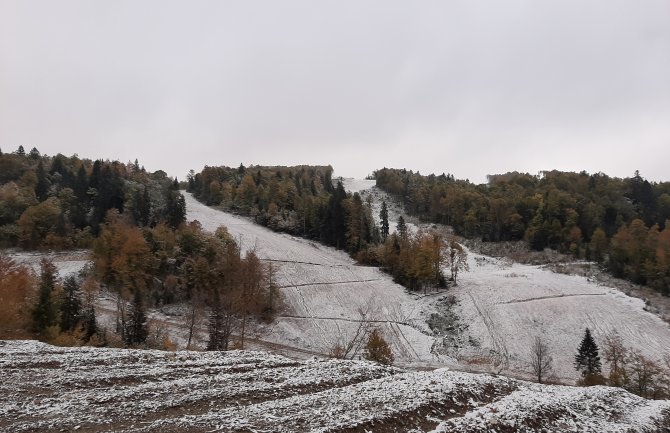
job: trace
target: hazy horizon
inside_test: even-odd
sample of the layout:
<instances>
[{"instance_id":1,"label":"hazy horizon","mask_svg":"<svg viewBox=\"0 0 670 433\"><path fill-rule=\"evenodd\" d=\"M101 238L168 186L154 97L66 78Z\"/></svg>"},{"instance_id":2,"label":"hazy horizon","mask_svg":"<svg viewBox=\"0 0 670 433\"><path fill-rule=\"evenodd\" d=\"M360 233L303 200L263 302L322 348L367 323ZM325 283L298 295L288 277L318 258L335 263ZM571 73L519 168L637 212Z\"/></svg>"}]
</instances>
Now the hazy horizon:
<instances>
[{"instance_id":1,"label":"hazy horizon","mask_svg":"<svg viewBox=\"0 0 670 433\"><path fill-rule=\"evenodd\" d=\"M670 145L670 1L651 0L643 5L622 1L505 2L481 1L428 2L376 1L350 2L268 1L225 2L123 1L104 3L84 1L0 0L0 147L5 152L35 147L44 153L134 161L183 179L190 168L199 171L205 165L264 165L331 164L338 176L361 178L382 167L407 168L424 174L445 172L480 184L486 175L515 171L535 173L545 170L603 172L616 177L631 177L636 169L650 181L667 181Z\"/></svg>"}]
</instances>

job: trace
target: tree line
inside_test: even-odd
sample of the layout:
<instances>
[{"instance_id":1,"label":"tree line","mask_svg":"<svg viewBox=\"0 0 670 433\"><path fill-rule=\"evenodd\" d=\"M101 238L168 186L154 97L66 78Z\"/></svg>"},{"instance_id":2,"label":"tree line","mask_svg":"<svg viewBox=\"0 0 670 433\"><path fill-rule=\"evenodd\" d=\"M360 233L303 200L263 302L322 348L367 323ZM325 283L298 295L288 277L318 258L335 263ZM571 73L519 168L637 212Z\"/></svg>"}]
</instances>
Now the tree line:
<instances>
[{"instance_id":1,"label":"tree line","mask_svg":"<svg viewBox=\"0 0 670 433\"><path fill-rule=\"evenodd\" d=\"M288 167L244 166L236 167L206 167L199 173L191 172L188 177L188 191L205 204L250 217L258 223L271 229L315 240L346 251L362 264L379 266L393 276L395 281L413 290L418 290L446 285L447 280L442 271L444 264L451 269L451 279L455 280L458 271L466 268L465 251L455 239L434 231L409 232L403 220L396 233L389 235L388 211L383 206L378 225L373 215L371 201L364 201L358 193L347 194L341 181L333 182L331 166L304 166Z\"/></svg>"},{"instance_id":2,"label":"tree line","mask_svg":"<svg viewBox=\"0 0 670 433\"><path fill-rule=\"evenodd\" d=\"M250 319L270 320L278 303L272 266L259 260L254 251L243 252L223 226L214 233L204 232L198 222L182 224L175 229L165 222L152 227L138 227L131 222L131 218L114 209L109 211L100 229L100 234L93 244L93 272L84 276L71 275L61 280L53 263L45 259L41 262L39 275L35 274L29 266L18 264L7 256L0 255L0 338L37 338L54 344L167 348L173 347L167 336L160 334L162 326L158 323L151 325L147 315L147 308L183 301L190 309L186 315L187 348L194 348L197 324L204 318L209 321L207 350L222 350L244 346L246 325ZM99 326L94 307L94 299L101 285L117 296L115 326L109 329Z\"/></svg>"},{"instance_id":3,"label":"tree line","mask_svg":"<svg viewBox=\"0 0 670 433\"><path fill-rule=\"evenodd\" d=\"M118 296L116 331L127 344L140 344L146 341L146 332L136 316L142 316L147 304L154 307L186 300L189 307L186 326L188 330L187 346L191 348L198 319L208 313L209 335L207 350L228 350L235 339L243 348L247 321L251 319L271 320L278 304L273 270L270 264L261 261L252 249L244 253L223 225L213 233L205 232L197 221L180 225L175 229L165 222L153 227L136 227L115 211L110 211L93 248L94 273L98 280Z\"/></svg>"},{"instance_id":4,"label":"tree line","mask_svg":"<svg viewBox=\"0 0 670 433\"><path fill-rule=\"evenodd\" d=\"M653 287L666 295L670 294L670 233L667 222L670 217L670 182L655 183L647 181L637 171L633 177L623 179L610 177L602 173L546 171L536 176L517 172L488 176L488 183L479 185L444 174L426 176L406 170L382 168L374 173L377 186L400 199L409 213L418 216L421 220L449 225L459 234L470 238L477 237L485 241L525 240L533 250L549 248L602 263L617 276Z\"/></svg>"},{"instance_id":5,"label":"tree line","mask_svg":"<svg viewBox=\"0 0 670 433\"><path fill-rule=\"evenodd\" d=\"M7 247L19 246L26 249L55 249L88 248L97 236L108 210L115 209L126 215L138 226L154 226L162 221L176 228L185 218L185 200L178 190L178 183L161 170L150 174L137 162L124 164L118 161L80 159L77 155L69 157L59 154L53 157L41 154L35 147L27 154L22 147L12 153L0 153L0 246Z\"/></svg>"}]
</instances>

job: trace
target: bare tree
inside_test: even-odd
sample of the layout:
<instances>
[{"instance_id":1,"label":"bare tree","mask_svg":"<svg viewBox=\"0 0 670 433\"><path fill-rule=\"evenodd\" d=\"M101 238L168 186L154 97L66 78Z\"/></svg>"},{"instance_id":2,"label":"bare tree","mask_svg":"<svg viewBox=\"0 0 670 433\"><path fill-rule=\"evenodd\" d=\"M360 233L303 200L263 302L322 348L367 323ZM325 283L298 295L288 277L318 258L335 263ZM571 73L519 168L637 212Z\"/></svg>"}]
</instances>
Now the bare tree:
<instances>
[{"instance_id":1,"label":"bare tree","mask_svg":"<svg viewBox=\"0 0 670 433\"><path fill-rule=\"evenodd\" d=\"M331 346L329 353L331 357L340 359L353 358L361 349L365 343L373 324L370 320L370 312L373 306L369 303L364 307L358 307L357 311L359 316L356 327L353 334L347 333L338 327L337 341Z\"/></svg>"},{"instance_id":2,"label":"bare tree","mask_svg":"<svg viewBox=\"0 0 670 433\"><path fill-rule=\"evenodd\" d=\"M608 384L611 386L616 386L621 387L625 385L627 381L626 362L628 355L628 350L623 344L623 342L619 334L615 331L606 336L603 349L603 354L605 361L609 363L610 370Z\"/></svg>"},{"instance_id":3,"label":"bare tree","mask_svg":"<svg viewBox=\"0 0 670 433\"><path fill-rule=\"evenodd\" d=\"M459 271L469 271L469 266L467 261L468 257L467 250L459 243L457 241L455 236L450 236L448 240L448 257L445 258L450 267L451 275L451 279L456 285L456 281Z\"/></svg>"},{"instance_id":4,"label":"bare tree","mask_svg":"<svg viewBox=\"0 0 670 433\"><path fill-rule=\"evenodd\" d=\"M545 340L541 336L536 336L531 347L531 366L535 375L537 378L538 383L543 383L543 379L553 371L553 359L550 353L549 347Z\"/></svg>"}]
</instances>

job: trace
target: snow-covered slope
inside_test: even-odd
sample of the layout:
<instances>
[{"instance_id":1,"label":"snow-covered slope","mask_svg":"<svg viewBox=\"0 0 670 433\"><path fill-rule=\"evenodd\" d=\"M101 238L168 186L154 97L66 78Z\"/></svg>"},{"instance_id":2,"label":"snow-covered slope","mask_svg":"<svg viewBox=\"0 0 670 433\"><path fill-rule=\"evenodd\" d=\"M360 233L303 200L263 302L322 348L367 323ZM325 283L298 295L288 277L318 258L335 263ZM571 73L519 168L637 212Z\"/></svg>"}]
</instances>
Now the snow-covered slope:
<instances>
[{"instance_id":1,"label":"snow-covered slope","mask_svg":"<svg viewBox=\"0 0 670 433\"><path fill-rule=\"evenodd\" d=\"M452 292L459 301L458 313L464 323L469 324L464 336L469 340L478 342L481 347L471 346L460 352L461 359L487 357L501 363L500 368L529 371L529 348L536 335L546 339L553 354L556 375L563 380L576 378L573 361L586 327L590 329L601 347L607 334L617 331L626 346L635 348L651 359L659 359L670 353L670 326L655 315L644 310L644 301L630 297L615 289L601 286L583 277L558 274L537 266L515 264L470 253L470 272L463 273L458 286Z\"/></svg>"},{"instance_id":2,"label":"snow-covered slope","mask_svg":"<svg viewBox=\"0 0 670 433\"><path fill-rule=\"evenodd\" d=\"M670 325L645 310L643 301L630 297L615 289L601 286L583 277L558 274L539 267L517 264L471 253L469 258L470 272L462 273L458 285L447 292L458 301L453 309L459 317L458 326L439 352L447 356L437 357L432 349L435 341L426 324L426 317L442 308L437 296L419 297L409 293L375 268L357 266L345 253L306 240L272 232L249 221L206 207L187 195L188 218L199 220L206 229L213 230L223 223L247 248L256 247L260 256L277 264L279 281L287 304L286 312L270 327L264 330L263 339L327 354L337 342L352 338L361 318L360 309L368 312L367 318L378 321L401 363L407 365L453 365L453 358L458 358L461 368L527 375L530 371L530 344L537 334L546 339L553 353L555 378L568 382L579 378L573 366L574 355L586 327L592 330L597 342L602 343L607 334L616 330L627 345L656 360L670 353ZM394 199L375 187L363 188L373 181L345 181L345 187L373 197L375 215L382 199L388 202L392 222L402 213Z\"/></svg>"},{"instance_id":3,"label":"snow-covered slope","mask_svg":"<svg viewBox=\"0 0 670 433\"><path fill-rule=\"evenodd\" d=\"M74 431L93 432L399 432L513 432L626 432L662 431L668 424L669 401L648 401L617 389L601 387L583 388L537 385L502 377L442 370L410 372L359 361L319 360L299 361L262 352L165 352L161 351L56 347L33 341L0 341L0 431L23 432L35 431L46 432Z\"/></svg>"},{"instance_id":4,"label":"snow-covered slope","mask_svg":"<svg viewBox=\"0 0 670 433\"><path fill-rule=\"evenodd\" d=\"M464 367L470 365L478 370L484 362L490 370L523 375L530 371L530 345L535 336L539 335L546 339L553 355L556 378L567 382L579 378L573 366L576 350L587 327L591 329L598 343L602 344L607 334L617 330L626 346L634 348L651 359L659 360L670 353L670 326L655 315L644 310L644 301L628 296L616 289L602 286L584 277L559 274L537 266L529 266L469 253L470 272L461 273L458 286L449 291L458 301L455 311L460 318L461 330L459 341L464 343L458 347L447 348L446 352L458 358ZM376 187L372 181L359 181L344 179L345 188L359 192L363 197L372 196L373 215L378 218L381 200L387 201L391 228L403 212L398 200ZM435 225L418 225L427 228Z\"/></svg>"},{"instance_id":5,"label":"snow-covered slope","mask_svg":"<svg viewBox=\"0 0 670 433\"><path fill-rule=\"evenodd\" d=\"M43 258L51 260L56 267L61 277L67 276L71 274L75 274L83 270L90 262L90 252L87 250L79 250L55 252L30 252L15 250L6 250L1 251L17 263L28 265L38 274L40 270L40 263Z\"/></svg>"},{"instance_id":6,"label":"snow-covered slope","mask_svg":"<svg viewBox=\"0 0 670 433\"><path fill-rule=\"evenodd\" d=\"M204 229L212 231L223 224L245 249L255 248L258 256L276 266L277 278L286 308L271 325L259 330L259 338L280 344L293 346L326 355L338 344L345 345L354 338L362 320L370 321L381 330L390 344L398 362L404 365L443 365L450 358L430 353L434 340L427 327L422 312L429 304L429 300L410 294L377 268L359 266L344 252L300 238L274 232L245 219L203 205L186 193L187 219L200 221Z\"/></svg>"}]
</instances>

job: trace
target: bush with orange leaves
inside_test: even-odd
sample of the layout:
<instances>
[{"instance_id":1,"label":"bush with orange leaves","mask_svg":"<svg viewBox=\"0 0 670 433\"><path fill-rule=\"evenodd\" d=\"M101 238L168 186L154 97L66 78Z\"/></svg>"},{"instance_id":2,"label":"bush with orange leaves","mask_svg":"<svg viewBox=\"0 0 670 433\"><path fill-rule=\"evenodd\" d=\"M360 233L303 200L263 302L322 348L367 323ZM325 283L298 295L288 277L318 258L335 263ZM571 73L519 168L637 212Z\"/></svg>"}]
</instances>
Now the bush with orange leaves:
<instances>
[{"instance_id":1,"label":"bush with orange leaves","mask_svg":"<svg viewBox=\"0 0 670 433\"><path fill-rule=\"evenodd\" d=\"M9 257L0 254L0 339L28 338L33 335L30 331L31 323L31 308L34 302L36 291L36 277L29 267L18 264Z\"/></svg>"}]
</instances>

